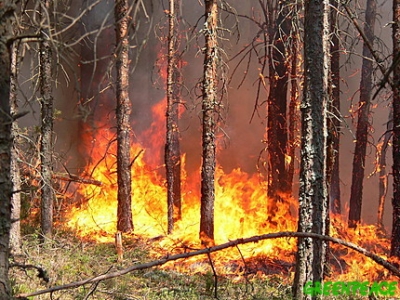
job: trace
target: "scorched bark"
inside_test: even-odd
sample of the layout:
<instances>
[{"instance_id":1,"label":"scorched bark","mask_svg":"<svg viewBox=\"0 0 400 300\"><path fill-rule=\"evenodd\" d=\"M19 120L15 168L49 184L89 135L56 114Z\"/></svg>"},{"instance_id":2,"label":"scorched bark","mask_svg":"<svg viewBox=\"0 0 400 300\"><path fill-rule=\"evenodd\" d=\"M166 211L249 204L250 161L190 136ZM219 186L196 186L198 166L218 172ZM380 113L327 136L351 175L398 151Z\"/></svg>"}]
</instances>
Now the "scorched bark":
<instances>
[{"instance_id":1,"label":"scorched bark","mask_svg":"<svg viewBox=\"0 0 400 300\"><path fill-rule=\"evenodd\" d=\"M326 174L326 150L327 128L326 118L329 70L329 23L328 19L329 5L329 0L306 0L305 5L304 36L304 93L301 105L301 120L302 124L301 147L300 182L299 193L299 211L298 232L311 232L324 235L327 233L327 208L328 204ZM298 249L296 257L296 268L293 289L294 299L311 299L310 295L305 295L303 290L306 282L313 281L323 281L324 265L326 253L326 242L307 238L299 238L298 243Z\"/></svg>"},{"instance_id":2,"label":"scorched bark","mask_svg":"<svg viewBox=\"0 0 400 300\"><path fill-rule=\"evenodd\" d=\"M201 208L200 231L200 238L203 244L208 245L214 243L214 211L215 189L214 181L216 161L215 154L215 125L216 120L215 116L217 101L217 58L218 60L217 27L218 13L217 0L205 0L205 13L206 21L204 30L205 34L205 45L204 70L202 92L203 96L202 103L203 120L202 143L202 155L203 159L201 173Z\"/></svg>"},{"instance_id":3,"label":"scorched bark","mask_svg":"<svg viewBox=\"0 0 400 300\"><path fill-rule=\"evenodd\" d=\"M130 123L131 105L129 97L129 58L128 54L129 50L128 31L129 20L128 9L128 0L116 0L115 3L116 40L117 49L116 50L116 71L117 75L116 86L117 106L116 110L117 124L117 171L118 191L117 230L124 232L129 232L133 230L132 212L131 205L131 180L130 145L130 138L131 130Z\"/></svg>"}]
</instances>

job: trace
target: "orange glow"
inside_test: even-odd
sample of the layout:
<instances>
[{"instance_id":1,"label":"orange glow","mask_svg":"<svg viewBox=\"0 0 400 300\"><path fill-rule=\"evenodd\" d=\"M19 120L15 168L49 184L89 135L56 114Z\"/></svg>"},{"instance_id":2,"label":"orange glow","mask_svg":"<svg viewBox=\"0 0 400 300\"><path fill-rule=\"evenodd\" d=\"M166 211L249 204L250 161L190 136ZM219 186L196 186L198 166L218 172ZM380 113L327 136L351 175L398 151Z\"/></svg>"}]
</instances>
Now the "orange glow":
<instances>
[{"instance_id":1,"label":"orange glow","mask_svg":"<svg viewBox=\"0 0 400 300\"><path fill-rule=\"evenodd\" d=\"M152 242L152 250L155 257L201 248L199 237L200 201L200 171L189 176L185 172L185 155L182 156L182 219L175 224L173 235L167 235L167 198L163 165L147 156L144 147L138 143L131 146L131 158L136 158L132 166L132 202L134 233ZM267 211L266 184L258 174L248 174L238 168L227 174L221 167L217 167L215 178L216 189L215 212L215 244L221 244L235 239L275 232L297 230L297 200L286 196L286 201L278 204L278 210L274 216L269 216ZM116 143L109 144L116 136L108 127L98 131L95 138L90 135L86 135L85 145L95 144L91 155L92 163L87 166L86 173L91 174L92 178L102 182L102 186L82 184L79 191L82 198L80 206L70 208L67 217L67 226L83 238L101 242L113 242L116 231L117 205ZM233 272L225 262L257 257L286 262L289 266L295 261L296 239L282 239L260 241L255 244L240 245L239 250L235 248L211 254L216 266L226 273ZM387 276L387 271L377 265L371 260L341 246L331 244L331 254L332 272L329 279L337 281L365 280L374 281L396 279ZM331 235L352 242L386 258L389 247L389 240L381 236L376 227L371 225L360 226L357 230L349 229L340 216L334 216L331 221ZM146 132L147 144L163 150L164 116L163 100L153 108L153 119L156 123ZM201 257L193 257L181 263L170 263L179 271L201 272L209 268L208 264L193 263L207 258ZM294 268L288 268L289 275L294 272ZM239 275L241 271L233 271ZM267 222L268 216L272 222Z\"/></svg>"}]
</instances>

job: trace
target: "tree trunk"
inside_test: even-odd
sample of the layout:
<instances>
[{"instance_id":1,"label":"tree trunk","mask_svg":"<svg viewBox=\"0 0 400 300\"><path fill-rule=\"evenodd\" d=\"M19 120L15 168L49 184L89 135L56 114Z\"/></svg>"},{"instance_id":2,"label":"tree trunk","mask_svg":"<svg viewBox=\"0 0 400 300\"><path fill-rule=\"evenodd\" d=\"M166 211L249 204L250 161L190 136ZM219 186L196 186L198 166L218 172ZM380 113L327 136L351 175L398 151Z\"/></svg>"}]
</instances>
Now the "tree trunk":
<instances>
[{"instance_id":1,"label":"tree trunk","mask_svg":"<svg viewBox=\"0 0 400 300\"><path fill-rule=\"evenodd\" d=\"M9 97L10 93L10 51L7 47L12 31L11 26L13 15L13 1L4 1L0 9L0 65L0 299L11 299L11 289L8 277L9 265L9 243L10 233L12 185L10 177L11 153L12 142L11 129L12 119L10 115Z\"/></svg>"},{"instance_id":2,"label":"tree trunk","mask_svg":"<svg viewBox=\"0 0 400 300\"><path fill-rule=\"evenodd\" d=\"M299 215L298 232L311 232L325 235L328 230L326 220L327 216L328 204L326 174L326 151L327 127L326 114L328 98L329 59L330 51L328 36L330 31L328 16L329 8L329 0L306 0L305 4L304 45L304 61L305 65L304 84L304 94L301 106L302 116L301 156L299 200ZM298 243L297 257L293 291L295 299L309 299L312 297L304 294L303 290L305 283L311 281L323 281L324 265L326 254L326 243L320 240L305 238L299 238Z\"/></svg>"},{"instance_id":3,"label":"tree trunk","mask_svg":"<svg viewBox=\"0 0 400 300\"><path fill-rule=\"evenodd\" d=\"M330 164L332 168L330 176L329 196L330 200L330 208L333 214L341 214L341 196L340 181L339 162L341 125L340 122L340 54L339 39L340 31L338 27L337 20L339 1L337 0L331 0L331 5L333 9L331 11L331 30L332 34L331 43L331 81L332 85L331 94L332 96L329 123L330 129L329 131L331 147L332 147L331 160Z\"/></svg>"},{"instance_id":4,"label":"tree trunk","mask_svg":"<svg viewBox=\"0 0 400 300\"><path fill-rule=\"evenodd\" d=\"M10 250L12 255L21 254L21 246L20 215L21 209L21 196L20 192L21 188L21 182L18 158L18 150L17 139L19 130L17 120L14 120L12 126L11 132L13 143L11 150L11 170L10 174L13 187L13 190L11 206L12 207L11 216L12 221L10 231ZM11 64L10 87L10 110L12 116L18 113L17 93L18 59L18 53L19 43L14 42L12 46L11 55Z\"/></svg>"},{"instance_id":5,"label":"tree trunk","mask_svg":"<svg viewBox=\"0 0 400 300\"><path fill-rule=\"evenodd\" d=\"M393 111L393 166L392 170L393 176L393 196L392 200L393 212L391 247L390 255L395 256L400 258L400 84L399 86L400 78L400 64L398 64L394 67L393 74L393 105L392 103ZM392 26L393 30L392 34L393 44L393 57L399 57L400 53L400 0L393 0L393 21Z\"/></svg>"},{"instance_id":6,"label":"tree trunk","mask_svg":"<svg viewBox=\"0 0 400 300\"><path fill-rule=\"evenodd\" d=\"M361 212L363 192L363 184L365 168L365 163L366 151L368 140L368 135L370 126L369 119L372 85L373 57L366 42L364 40L363 49L363 57L360 88L360 97L358 111L358 119L356 137L356 142L353 161L352 181L349 208L349 226L354 228L361 219ZM376 15L376 0L368 0L366 10L364 31L366 39L370 45L373 45L374 37L374 30Z\"/></svg>"},{"instance_id":7,"label":"tree trunk","mask_svg":"<svg viewBox=\"0 0 400 300\"><path fill-rule=\"evenodd\" d=\"M387 164L386 163L386 155L388 148L389 142L392 136L393 126L393 111L391 108L390 111L387 126L387 130L383 136L383 140L377 145L378 157L378 163L377 161L379 172L379 197L378 206L377 223L378 227L383 233L384 229L383 219L385 202L388 188L388 175L386 169Z\"/></svg>"},{"instance_id":8,"label":"tree trunk","mask_svg":"<svg viewBox=\"0 0 400 300\"><path fill-rule=\"evenodd\" d=\"M134 229L132 220L131 197L131 177L130 154L130 142L131 128L130 123L131 105L129 97L129 57L128 24L129 26L128 4L128 0L116 0L115 5L116 39L116 71L117 75L116 86L117 107L116 111L117 123L117 163L118 193L117 230L124 232L129 232Z\"/></svg>"},{"instance_id":9,"label":"tree trunk","mask_svg":"<svg viewBox=\"0 0 400 300\"><path fill-rule=\"evenodd\" d=\"M41 223L42 237L43 241L47 241L52 238L53 218L53 199L54 197L52 183L53 162L52 158L53 142L52 138L53 130L53 107L52 84L52 54L51 43L49 40L49 34L50 28L45 27L41 29L42 35L42 40L40 44L40 53L39 57L40 61L40 93L41 115L41 135L40 142L41 174ZM42 6L43 24L49 24L47 18L50 11L50 0L42 1ZM44 13L46 10L48 13Z\"/></svg>"},{"instance_id":10,"label":"tree trunk","mask_svg":"<svg viewBox=\"0 0 400 300\"><path fill-rule=\"evenodd\" d=\"M288 170L288 180L288 192L292 193L294 173L295 169L295 154L297 142L297 127L298 121L297 108L299 99L298 76L298 71L297 67L298 61L298 41L297 32L292 33L291 58L291 63L290 80L291 84L290 95L289 111L288 140L288 153L290 160Z\"/></svg>"},{"instance_id":11,"label":"tree trunk","mask_svg":"<svg viewBox=\"0 0 400 300\"><path fill-rule=\"evenodd\" d=\"M167 100L166 123L166 134L165 157L166 170L167 188L168 224L168 233L172 233L174 227L174 223L181 218L181 166L179 132L179 127L178 123L181 81L179 68L180 62L178 54L178 38L179 14L180 0L169 0L169 25L168 48L167 84Z\"/></svg>"},{"instance_id":12,"label":"tree trunk","mask_svg":"<svg viewBox=\"0 0 400 300\"><path fill-rule=\"evenodd\" d=\"M204 73L202 91L203 95L202 104L203 119L202 142L202 152L201 187L201 208L200 231L200 239L204 245L209 245L214 243L214 211L215 189L214 181L216 161L215 154L215 131L216 121L215 114L218 103L217 94L217 65L218 55L217 33L218 13L217 0L205 0L205 14L206 20L204 33L205 37Z\"/></svg>"},{"instance_id":13,"label":"tree trunk","mask_svg":"<svg viewBox=\"0 0 400 300\"><path fill-rule=\"evenodd\" d=\"M287 2L280 1L276 8L277 12L276 19L268 31L270 41L273 41L269 48L269 60L268 58L270 88L268 100L267 133L267 145L269 162L268 169L268 215L273 217L277 209L278 202L285 201L281 194L287 194L291 187L288 187L288 174L286 171L286 155L288 139L287 126L287 99L288 79L289 77L286 44L288 35L290 31L291 21Z\"/></svg>"}]
</instances>

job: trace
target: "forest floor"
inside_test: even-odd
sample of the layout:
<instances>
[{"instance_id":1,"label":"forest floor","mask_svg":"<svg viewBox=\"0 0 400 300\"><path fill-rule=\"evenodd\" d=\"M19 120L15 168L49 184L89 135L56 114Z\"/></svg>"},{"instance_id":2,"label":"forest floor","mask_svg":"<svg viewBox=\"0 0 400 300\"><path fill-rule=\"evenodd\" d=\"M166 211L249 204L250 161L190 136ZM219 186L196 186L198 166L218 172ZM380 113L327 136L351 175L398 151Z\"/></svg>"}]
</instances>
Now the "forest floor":
<instances>
[{"instance_id":1,"label":"forest floor","mask_svg":"<svg viewBox=\"0 0 400 300\"><path fill-rule=\"evenodd\" d=\"M58 299L62 300L97 299L105 300L172 299L186 300L211 299L251 299L256 300L291 299L291 275L277 274L265 276L255 272L246 276L238 274L219 274L215 277L211 267L209 272L185 272L170 268L153 267L146 269L134 271L125 275L73 288L31 297L28 299ZM151 242L137 238L124 241L124 256L122 261L117 261L117 255L114 243L103 243L85 242L77 238L71 232L55 230L53 244L44 246L39 244L39 236L31 226L30 231L24 230L23 241L23 254L15 258L11 263L10 275L14 295L29 293L94 277L98 275L111 273L138 264L149 262L158 259L151 254ZM17 265L29 265L37 267L44 272L39 272L37 268L23 268ZM348 299L348 297L324 297L324 299ZM351 299L395 299L393 298L356 298Z\"/></svg>"}]
</instances>

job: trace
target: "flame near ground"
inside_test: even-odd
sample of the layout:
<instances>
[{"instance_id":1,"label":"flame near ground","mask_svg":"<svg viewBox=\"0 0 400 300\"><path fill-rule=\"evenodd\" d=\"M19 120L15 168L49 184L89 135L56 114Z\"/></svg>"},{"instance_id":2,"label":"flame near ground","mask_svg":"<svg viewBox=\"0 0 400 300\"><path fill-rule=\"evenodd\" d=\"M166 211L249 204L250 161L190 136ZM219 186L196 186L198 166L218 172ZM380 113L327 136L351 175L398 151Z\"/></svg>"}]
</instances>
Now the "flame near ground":
<instances>
[{"instance_id":1,"label":"flame near ground","mask_svg":"<svg viewBox=\"0 0 400 300\"><path fill-rule=\"evenodd\" d=\"M167 235L167 223L166 184L159 167L146 162L145 150L139 143L131 146L131 158L136 157L132 167L132 208L135 235L154 241L154 258L200 248L199 235L200 203L200 173L189 176L183 171L182 177L182 219L176 223L173 234ZM297 230L297 200L292 198L278 205L279 208L275 216L268 218L274 222L267 222L268 217L266 191L266 184L258 174L249 175L238 168L227 174L219 167L216 172L215 180L216 186L215 213L215 243L220 244L228 241L267 233ZM103 182L102 186L82 184L78 190L82 200L80 205L69 209L67 215L67 227L75 231L81 238L93 240L97 242L113 242L116 231L117 203L116 144L109 142L115 139L115 133L108 129L101 129L94 138L88 137L96 144L93 148L92 158L93 164L87 166L86 173L96 180ZM289 267L284 277L289 280L293 278L296 244L296 239L283 238L263 241L256 244L248 244L213 254L212 258L220 273L243 272L243 268L232 269L227 262L255 258L285 263ZM331 265L329 279L335 281L367 281L398 280L384 269L368 258L338 245L331 245L330 251ZM348 228L347 223L341 216L333 216L331 222L331 235L356 244L387 259L391 242L374 225L363 225L354 230ZM201 272L209 270L209 264L199 263L208 259L204 257L194 257L181 263L176 262L165 266L184 272ZM162 117L161 105L157 114ZM185 165L185 155L182 159L183 170Z\"/></svg>"}]
</instances>

